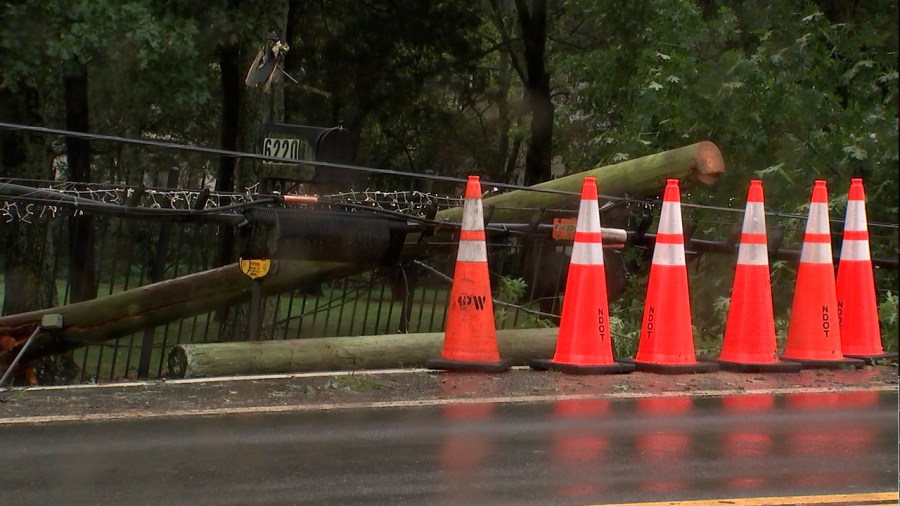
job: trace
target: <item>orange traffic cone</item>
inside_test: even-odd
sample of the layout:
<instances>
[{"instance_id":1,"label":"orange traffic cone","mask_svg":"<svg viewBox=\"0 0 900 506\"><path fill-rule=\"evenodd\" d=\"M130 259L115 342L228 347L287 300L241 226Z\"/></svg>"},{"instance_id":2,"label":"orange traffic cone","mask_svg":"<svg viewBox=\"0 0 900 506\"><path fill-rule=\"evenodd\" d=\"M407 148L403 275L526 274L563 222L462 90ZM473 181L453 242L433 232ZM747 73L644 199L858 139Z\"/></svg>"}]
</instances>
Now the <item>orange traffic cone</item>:
<instances>
[{"instance_id":1,"label":"orange traffic cone","mask_svg":"<svg viewBox=\"0 0 900 506\"><path fill-rule=\"evenodd\" d=\"M812 195L793 299L786 346L782 358L799 362L806 367L839 368L845 366L862 366L864 361L846 358L842 353L841 344L829 221L826 181L816 180Z\"/></svg>"},{"instance_id":2,"label":"orange traffic cone","mask_svg":"<svg viewBox=\"0 0 900 506\"><path fill-rule=\"evenodd\" d=\"M798 363L778 360L768 258L763 188L761 180L752 180L748 194L730 304L721 353L717 361L721 369L740 372L799 372L803 366Z\"/></svg>"},{"instance_id":3,"label":"orange traffic cone","mask_svg":"<svg viewBox=\"0 0 900 506\"><path fill-rule=\"evenodd\" d=\"M552 360L536 359L531 361L531 367L540 370L556 370L564 372L582 374L607 374L632 372L635 365L613 361L605 270L603 262L603 252L597 188L595 177L586 177L583 184L581 200L567 280L555 354Z\"/></svg>"},{"instance_id":4,"label":"orange traffic cone","mask_svg":"<svg viewBox=\"0 0 900 506\"><path fill-rule=\"evenodd\" d=\"M863 359L869 362L885 358L897 358L897 353L885 353L882 346L875 289L868 237L864 190L862 179L852 179L846 212L841 252L836 284L838 318L841 337L841 348L845 356Z\"/></svg>"},{"instance_id":5,"label":"orange traffic cone","mask_svg":"<svg viewBox=\"0 0 900 506\"><path fill-rule=\"evenodd\" d=\"M712 362L698 362L695 356L691 318L678 180L669 178L666 185L651 267L638 351L633 361L639 371L678 374L716 372L719 366Z\"/></svg>"},{"instance_id":6,"label":"orange traffic cone","mask_svg":"<svg viewBox=\"0 0 900 506\"><path fill-rule=\"evenodd\" d=\"M499 355L487 260L480 181L478 176L469 176L466 188L458 253L453 282L451 288L447 322L441 358L426 360L426 367L434 369L480 372L500 372L510 369L511 360L501 360Z\"/></svg>"}]
</instances>

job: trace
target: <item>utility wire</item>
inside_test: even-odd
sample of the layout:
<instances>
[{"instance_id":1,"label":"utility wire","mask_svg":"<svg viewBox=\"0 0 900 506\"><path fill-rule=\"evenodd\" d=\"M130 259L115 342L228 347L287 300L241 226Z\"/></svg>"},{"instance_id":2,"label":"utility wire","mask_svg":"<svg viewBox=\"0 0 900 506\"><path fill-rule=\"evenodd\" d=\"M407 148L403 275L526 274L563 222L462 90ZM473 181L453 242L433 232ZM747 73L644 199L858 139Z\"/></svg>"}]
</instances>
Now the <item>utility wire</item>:
<instances>
[{"instance_id":1,"label":"utility wire","mask_svg":"<svg viewBox=\"0 0 900 506\"><path fill-rule=\"evenodd\" d=\"M178 143L144 139L139 139L50 128L11 123L0 122L0 129L23 131L92 140L106 141L167 149L195 152L227 157L242 158L274 162L285 162L284 159L260 154L191 145ZM341 163L309 160L297 161L306 165L351 170L361 172L457 183L466 183L467 179L458 177L427 174ZM581 195L577 192L537 188L483 180L481 185L507 189L518 190L567 195ZM604 198L619 199L620 197L604 196Z\"/></svg>"},{"instance_id":2,"label":"utility wire","mask_svg":"<svg viewBox=\"0 0 900 506\"><path fill-rule=\"evenodd\" d=\"M220 156L251 159L265 161L285 162L283 159L259 154L147 139L136 139L110 135L98 134L4 122L0 122L0 129L30 132L86 139L139 145L151 147L203 153ZM324 167L351 170L360 172L457 183L466 183L467 179L456 177L417 173L392 169L386 169L350 164L320 161L303 160L302 164ZM483 180L482 185L497 188L572 196L579 196L580 192L547 189ZM600 199L640 205L659 206L660 199L644 200L627 197L604 195L600 194ZM723 212L743 213L744 209L688 203L682 203L680 207ZM766 215L780 218L805 220L808 216L798 214L766 211ZM868 222L869 227L879 227L897 230L898 224ZM830 222L843 223L843 220L831 218ZM254 201L259 204L268 202Z\"/></svg>"}]
</instances>

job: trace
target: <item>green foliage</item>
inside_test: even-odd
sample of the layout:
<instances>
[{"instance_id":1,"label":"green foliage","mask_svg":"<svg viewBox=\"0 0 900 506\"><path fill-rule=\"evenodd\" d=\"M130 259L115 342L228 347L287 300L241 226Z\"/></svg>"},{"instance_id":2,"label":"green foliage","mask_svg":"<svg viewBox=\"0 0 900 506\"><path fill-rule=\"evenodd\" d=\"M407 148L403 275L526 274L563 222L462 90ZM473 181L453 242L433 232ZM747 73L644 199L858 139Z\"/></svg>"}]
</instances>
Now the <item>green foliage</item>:
<instances>
[{"instance_id":1,"label":"green foliage","mask_svg":"<svg viewBox=\"0 0 900 506\"><path fill-rule=\"evenodd\" d=\"M17 97L32 88L40 101L38 112L45 126L62 127L65 113L62 92L63 78L68 75L87 75L91 129L96 132L136 137L147 135L209 145L218 127L212 105L219 75L210 65L209 52L204 48L198 19L180 16L177 11L147 0L111 1L66 0L58 2L26 1L0 6L0 53L5 61L0 71L0 88ZM94 144L97 179L121 180L127 177L133 182L148 169L146 152L137 153L128 148ZM173 157L163 167L178 165Z\"/></svg>"},{"instance_id":2,"label":"green foliage","mask_svg":"<svg viewBox=\"0 0 900 506\"><path fill-rule=\"evenodd\" d=\"M610 334L612 339L613 353L616 358L621 358L632 357L636 354L639 337L639 329L635 330L629 330L629 326L626 319L615 314L611 314L609 319L610 323Z\"/></svg>"},{"instance_id":3,"label":"green foliage","mask_svg":"<svg viewBox=\"0 0 900 506\"><path fill-rule=\"evenodd\" d=\"M603 12L595 18L596 32L609 34L596 46L563 59L563 72L583 90L567 109L590 136L584 143L588 148L579 155L603 162L631 158L701 139L714 140L725 154L728 173L716 187L718 200L744 192L748 178L759 177L773 181L766 199L770 209L796 210L797 194L786 182L808 189L813 178L826 178L836 189L848 187L850 175L865 175L871 186L884 184L897 160L897 91L896 26L890 27L891 15L882 15L874 7L857 18L832 23L812 3L747 2L721 5L716 12L703 12L694 1L660 1ZM896 214L896 177L889 185L894 202L888 210Z\"/></svg>"},{"instance_id":4,"label":"green foliage","mask_svg":"<svg viewBox=\"0 0 900 506\"><path fill-rule=\"evenodd\" d=\"M502 301L510 303L517 303L526 294L527 284L522 277L513 278L505 276L500 278L497 298Z\"/></svg>"},{"instance_id":5,"label":"green foliage","mask_svg":"<svg viewBox=\"0 0 900 506\"><path fill-rule=\"evenodd\" d=\"M880 321L883 345L886 351L898 351L898 335L900 335L900 328L898 316L898 294L888 290L878 308Z\"/></svg>"},{"instance_id":6,"label":"green foliage","mask_svg":"<svg viewBox=\"0 0 900 506\"><path fill-rule=\"evenodd\" d=\"M495 320L497 328L508 328L510 324L509 320L515 316L515 328L547 328L553 326L552 322L528 311L523 311L513 306L519 303L526 294L527 284L523 278L519 277L502 276L499 280L497 291L496 300L504 304L495 304Z\"/></svg>"},{"instance_id":7,"label":"green foliage","mask_svg":"<svg viewBox=\"0 0 900 506\"><path fill-rule=\"evenodd\" d=\"M611 334L614 354L617 357L632 357L636 354L639 342L641 326L643 315L647 282L649 278L648 270L644 270L632 277L620 298L609 305Z\"/></svg>"}]
</instances>

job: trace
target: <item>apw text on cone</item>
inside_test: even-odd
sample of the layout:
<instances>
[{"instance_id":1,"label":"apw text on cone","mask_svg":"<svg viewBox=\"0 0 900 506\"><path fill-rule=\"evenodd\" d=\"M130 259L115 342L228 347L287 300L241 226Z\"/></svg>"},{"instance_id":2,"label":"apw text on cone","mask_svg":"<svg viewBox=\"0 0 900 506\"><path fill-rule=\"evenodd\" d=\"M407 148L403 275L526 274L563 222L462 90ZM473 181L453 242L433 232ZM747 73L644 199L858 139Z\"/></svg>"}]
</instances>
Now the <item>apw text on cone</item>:
<instances>
[{"instance_id":1,"label":"apw text on cone","mask_svg":"<svg viewBox=\"0 0 900 506\"><path fill-rule=\"evenodd\" d=\"M454 276L448 303L448 316L441 358L426 360L426 367L445 370L479 372L501 372L509 369L512 361L500 359L498 347L488 268L480 182L478 176L469 176L465 192L464 207Z\"/></svg>"}]
</instances>

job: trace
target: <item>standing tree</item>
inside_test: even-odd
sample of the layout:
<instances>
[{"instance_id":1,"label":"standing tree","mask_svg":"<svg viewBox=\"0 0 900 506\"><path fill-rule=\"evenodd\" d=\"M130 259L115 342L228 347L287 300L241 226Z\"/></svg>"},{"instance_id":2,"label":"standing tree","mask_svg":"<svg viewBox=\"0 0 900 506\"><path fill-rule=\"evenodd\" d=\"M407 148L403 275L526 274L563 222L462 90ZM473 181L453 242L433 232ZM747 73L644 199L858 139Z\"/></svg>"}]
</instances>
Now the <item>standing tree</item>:
<instances>
[{"instance_id":1,"label":"standing tree","mask_svg":"<svg viewBox=\"0 0 900 506\"><path fill-rule=\"evenodd\" d=\"M289 91L285 114L295 123L323 126L343 125L355 137L357 160L361 164L454 175L470 168L474 164L470 154L479 150L460 144L459 139L472 131L473 126L462 123L459 112L465 106L460 98L464 92L481 87L479 17L477 7L465 2L404 0L392 2L345 2L329 0L321 2L292 2L287 71L300 79L300 85L286 85Z\"/></svg>"},{"instance_id":2,"label":"standing tree","mask_svg":"<svg viewBox=\"0 0 900 506\"><path fill-rule=\"evenodd\" d=\"M550 78L546 65L547 19L547 0L532 0L530 10L525 0L515 1L523 45L524 75L520 76L525 84L526 98L531 114L531 136L526 157L524 185L530 186L550 179L551 174L550 170L554 109L550 94Z\"/></svg>"},{"instance_id":3,"label":"standing tree","mask_svg":"<svg viewBox=\"0 0 900 506\"><path fill-rule=\"evenodd\" d=\"M531 116L530 123L530 136L525 156L524 184L530 186L550 179L553 135L554 111L550 87L550 75L547 67L548 9L546 0L515 0L514 13L510 12L509 4L501 0L491 0L490 18L501 39L503 49L508 55L511 62L523 85L524 91L524 101ZM509 20L511 15L515 15L517 31Z\"/></svg>"}]
</instances>

